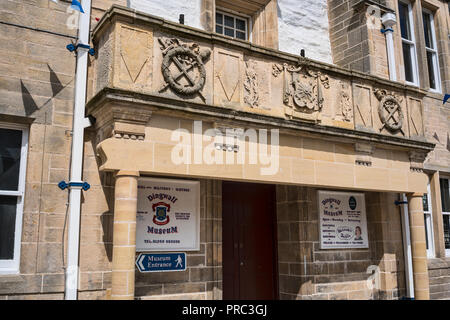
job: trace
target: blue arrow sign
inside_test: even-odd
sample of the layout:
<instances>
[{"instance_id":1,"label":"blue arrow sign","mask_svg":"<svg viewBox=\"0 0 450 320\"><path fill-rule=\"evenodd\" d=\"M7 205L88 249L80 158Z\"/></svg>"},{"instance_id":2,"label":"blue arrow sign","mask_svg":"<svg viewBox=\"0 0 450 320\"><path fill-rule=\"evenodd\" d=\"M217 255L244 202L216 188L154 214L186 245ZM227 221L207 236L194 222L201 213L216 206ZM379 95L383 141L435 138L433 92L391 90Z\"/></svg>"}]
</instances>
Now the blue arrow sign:
<instances>
[{"instance_id":1,"label":"blue arrow sign","mask_svg":"<svg viewBox=\"0 0 450 320\"><path fill-rule=\"evenodd\" d=\"M138 257L136 261L136 265L140 272L144 273L147 272L154 272L177 271L182 271L186 270L186 253L163 253L159 254L145 253L141 253Z\"/></svg>"}]
</instances>

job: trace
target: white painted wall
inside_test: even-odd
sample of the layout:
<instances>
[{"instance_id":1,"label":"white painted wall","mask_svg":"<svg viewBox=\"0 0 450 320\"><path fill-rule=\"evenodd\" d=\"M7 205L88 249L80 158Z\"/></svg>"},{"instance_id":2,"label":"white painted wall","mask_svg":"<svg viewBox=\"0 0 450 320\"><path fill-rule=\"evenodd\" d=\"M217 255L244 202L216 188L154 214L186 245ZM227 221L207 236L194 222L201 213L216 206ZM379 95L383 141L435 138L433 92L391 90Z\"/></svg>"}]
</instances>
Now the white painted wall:
<instances>
[{"instance_id":1,"label":"white painted wall","mask_svg":"<svg viewBox=\"0 0 450 320\"><path fill-rule=\"evenodd\" d=\"M202 28L200 23L201 5L201 0L127 0L128 7L169 20L178 23L180 14L185 14L185 25L198 28Z\"/></svg>"},{"instance_id":2,"label":"white painted wall","mask_svg":"<svg viewBox=\"0 0 450 320\"><path fill-rule=\"evenodd\" d=\"M299 55L302 48L306 50L306 57L329 63L332 63L332 59L328 28L327 0L278 0L278 8L279 50ZM183 13L185 16L185 24L194 27L202 29L200 21L201 7L201 0L127 0L129 7L144 12L164 18L171 21L178 22L179 14Z\"/></svg>"},{"instance_id":3,"label":"white painted wall","mask_svg":"<svg viewBox=\"0 0 450 320\"><path fill-rule=\"evenodd\" d=\"M331 47L329 37L329 29L327 9L327 0L278 0L278 10L279 50L290 53L299 55L301 49L305 49L306 57L328 63L332 63Z\"/></svg>"}]
</instances>

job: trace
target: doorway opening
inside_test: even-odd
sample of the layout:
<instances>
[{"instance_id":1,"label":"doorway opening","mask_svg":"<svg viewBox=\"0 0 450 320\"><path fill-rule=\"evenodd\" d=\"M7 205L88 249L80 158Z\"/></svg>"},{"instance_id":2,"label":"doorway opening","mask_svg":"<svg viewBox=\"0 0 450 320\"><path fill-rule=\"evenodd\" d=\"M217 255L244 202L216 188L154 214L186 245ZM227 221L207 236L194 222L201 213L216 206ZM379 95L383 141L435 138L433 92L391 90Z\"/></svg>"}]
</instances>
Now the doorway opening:
<instances>
[{"instance_id":1,"label":"doorway opening","mask_svg":"<svg viewBox=\"0 0 450 320\"><path fill-rule=\"evenodd\" d=\"M277 253L276 218L276 189L274 185L228 182L224 181L222 185L223 263L223 299L228 300L271 300L278 299Z\"/></svg>"}]
</instances>

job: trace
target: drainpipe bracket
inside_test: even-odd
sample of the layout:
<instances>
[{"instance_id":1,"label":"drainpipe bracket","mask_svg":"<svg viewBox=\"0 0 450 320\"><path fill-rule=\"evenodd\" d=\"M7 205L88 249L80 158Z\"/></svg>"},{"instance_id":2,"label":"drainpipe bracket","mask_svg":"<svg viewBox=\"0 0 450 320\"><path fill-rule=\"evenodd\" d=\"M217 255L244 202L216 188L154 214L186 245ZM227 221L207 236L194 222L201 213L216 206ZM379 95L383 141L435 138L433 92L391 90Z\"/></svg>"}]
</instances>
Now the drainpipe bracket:
<instances>
[{"instance_id":1,"label":"drainpipe bracket","mask_svg":"<svg viewBox=\"0 0 450 320\"><path fill-rule=\"evenodd\" d=\"M61 181L58 183L58 187L62 190L64 190L67 188L72 189L82 189L85 191L89 190L90 188L90 184L86 182L77 182L71 181L68 183L64 182L66 181Z\"/></svg>"},{"instance_id":2,"label":"drainpipe bracket","mask_svg":"<svg viewBox=\"0 0 450 320\"><path fill-rule=\"evenodd\" d=\"M395 31L391 28L385 28L387 29L382 29L380 30L382 34L386 33L387 32L393 32Z\"/></svg>"}]
</instances>

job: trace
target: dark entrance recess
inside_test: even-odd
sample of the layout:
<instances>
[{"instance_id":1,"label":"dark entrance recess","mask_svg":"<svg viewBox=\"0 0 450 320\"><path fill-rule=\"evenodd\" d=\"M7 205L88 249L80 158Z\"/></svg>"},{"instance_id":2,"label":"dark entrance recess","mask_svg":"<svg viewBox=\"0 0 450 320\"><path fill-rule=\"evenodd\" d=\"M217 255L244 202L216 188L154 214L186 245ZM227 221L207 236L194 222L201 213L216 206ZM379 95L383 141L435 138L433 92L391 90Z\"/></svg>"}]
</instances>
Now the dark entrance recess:
<instances>
[{"instance_id":1,"label":"dark entrance recess","mask_svg":"<svg viewBox=\"0 0 450 320\"><path fill-rule=\"evenodd\" d=\"M224 181L222 187L223 233L223 299L228 300L245 299L249 300L258 299L263 300L278 299L278 294L276 240L276 222L275 185L226 182Z\"/></svg>"}]
</instances>

